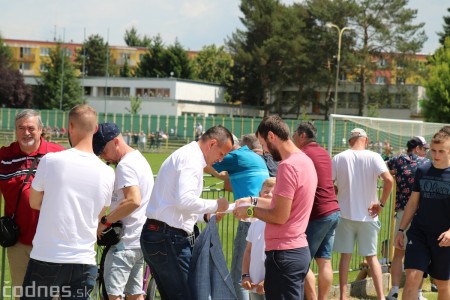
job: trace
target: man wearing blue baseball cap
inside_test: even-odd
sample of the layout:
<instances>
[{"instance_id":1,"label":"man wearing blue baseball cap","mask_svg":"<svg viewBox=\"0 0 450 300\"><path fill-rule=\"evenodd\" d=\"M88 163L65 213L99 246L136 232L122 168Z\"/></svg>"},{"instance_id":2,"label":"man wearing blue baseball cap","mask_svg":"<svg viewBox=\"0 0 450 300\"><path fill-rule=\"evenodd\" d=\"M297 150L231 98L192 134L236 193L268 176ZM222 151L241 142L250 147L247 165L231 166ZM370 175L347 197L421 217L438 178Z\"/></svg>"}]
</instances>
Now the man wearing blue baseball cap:
<instances>
[{"instance_id":1,"label":"man wearing blue baseball cap","mask_svg":"<svg viewBox=\"0 0 450 300\"><path fill-rule=\"evenodd\" d=\"M119 129L115 123L101 123L93 139L94 153L109 163L116 164L116 174L111 204L108 215L105 214L106 208L104 209L97 233L100 239L103 230L117 221L121 220L123 224L123 237L119 243L111 247L106 256L104 274L106 289L110 299L120 299L123 294L132 299L142 298L142 290L143 274L142 269L144 260L140 244L140 236L141 230L146 220L145 209L150 198L154 182L153 175L150 165L142 154L128 145L122 136Z\"/></svg>"}]
</instances>

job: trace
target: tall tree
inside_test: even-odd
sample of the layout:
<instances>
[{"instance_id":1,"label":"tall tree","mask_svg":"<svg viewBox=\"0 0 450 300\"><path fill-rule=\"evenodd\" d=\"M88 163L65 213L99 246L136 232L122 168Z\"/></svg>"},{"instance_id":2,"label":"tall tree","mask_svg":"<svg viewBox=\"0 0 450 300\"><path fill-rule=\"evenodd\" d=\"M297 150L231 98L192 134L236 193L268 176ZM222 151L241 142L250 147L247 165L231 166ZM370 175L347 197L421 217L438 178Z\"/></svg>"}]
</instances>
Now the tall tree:
<instances>
[{"instance_id":1,"label":"tall tree","mask_svg":"<svg viewBox=\"0 0 450 300\"><path fill-rule=\"evenodd\" d=\"M31 107L32 94L30 88L25 83L22 75L19 71L12 68L12 54L8 46L4 44L2 37L0 36L0 105L4 107L21 108Z\"/></svg>"},{"instance_id":2,"label":"tall tree","mask_svg":"<svg viewBox=\"0 0 450 300\"><path fill-rule=\"evenodd\" d=\"M76 62L78 65L78 67L82 72L83 60L85 60L85 69L88 76L112 76L116 75L117 70L112 60L111 54L109 50L109 46L103 39L100 35L90 35L83 45L77 52Z\"/></svg>"},{"instance_id":3,"label":"tall tree","mask_svg":"<svg viewBox=\"0 0 450 300\"><path fill-rule=\"evenodd\" d=\"M428 99L422 101L423 111L423 115L427 121L442 123L450 123L450 76L449 78L450 70L450 37L447 37L444 42L444 46L440 47L429 60L429 76L425 84Z\"/></svg>"},{"instance_id":4,"label":"tall tree","mask_svg":"<svg viewBox=\"0 0 450 300\"><path fill-rule=\"evenodd\" d=\"M373 62L373 57L378 57L383 53L394 53L409 54L419 52L427 38L423 29L424 23L413 24L417 14L417 10L407 8L408 0L355 0L353 3L353 13L348 24L340 24L352 26L356 39L355 50L355 56L357 60L357 69L360 85L360 95L358 111L358 115L363 115L367 105L367 96L366 85L370 78L371 72L377 67Z\"/></svg>"},{"instance_id":5,"label":"tall tree","mask_svg":"<svg viewBox=\"0 0 450 300\"><path fill-rule=\"evenodd\" d=\"M270 40L274 37L275 20L280 14L281 6L278 0L241 0L240 9L243 15L240 19L246 29L242 30L237 30L229 39L227 43L235 61L234 76L236 78L235 85L239 84L242 86L234 89L239 95L234 95L235 99L239 99L245 103L255 105L263 106L265 111L266 116L269 111L269 97L273 86L276 81L274 75L279 72L279 64L281 59L279 53L279 47Z\"/></svg>"},{"instance_id":6,"label":"tall tree","mask_svg":"<svg viewBox=\"0 0 450 300\"><path fill-rule=\"evenodd\" d=\"M46 71L42 73L41 77L38 81L38 85L35 90L35 105L42 109L59 109L61 105L62 110L69 110L74 106L83 102L81 98L81 88L80 83L76 75L75 68L72 62L66 53L65 49L58 43L56 48L52 49L49 56L49 60L44 64Z\"/></svg>"},{"instance_id":7,"label":"tall tree","mask_svg":"<svg viewBox=\"0 0 450 300\"><path fill-rule=\"evenodd\" d=\"M194 79L212 83L216 83L228 88L231 86L231 82L233 78L231 71L234 63L231 55L226 51L224 46L217 47L214 45L204 46L202 49L192 61L193 77ZM226 101L230 100L230 93L226 91Z\"/></svg>"},{"instance_id":8,"label":"tall tree","mask_svg":"<svg viewBox=\"0 0 450 300\"><path fill-rule=\"evenodd\" d=\"M166 48L159 34L157 36L153 38L150 46L140 62L136 70L136 76L141 77L168 77L173 76L179 78L183 78L188 79L192 78L192 71L191 64L188 58L186 50L180 44L177 39L174 44Z\"/></svg>"},{"instance_id":9,"label":"tall tree","mask_svg":"<svg viewBox=\"0 0 450 300\"><path fill-rule=\"evenodd\" d=\"M160 35L153 38L147 52L143 56L141 60L138 65L135 73L137 77L167 77L167 71L164 70L164 66L163 59L165 50L164 44Z\"/></svg>"},{"instance_id":10,"label":"tall tree","mask_svg":"<svg viewBox=\"0 0 450 300\"><path fill-rule=\"evenodd\" d=\"M192 70L191 63L188 57L187 52L179 42L178 38L173 45L170 45L164 53L164 68L172 77L172 75L178 78L191 79L192 77Z\"/></svg>"},{"instance_id":11,"label":"tall tree","mask_svg":"<svg viewBox=\"0 0 450 300\"><path fill-rule=\"evenodd\" d=\"M443 28L443 32L439 32L438 35L440 38L439 40L440 44L444 46L445 40L446 37L450 37L450 15L443 17L444 23ZM447 8L447 12L450 13L450 8Z\"/></svg>"},{"instance_id":12,"label":"tall tree","mask_svg":"<svg viewBox=\"0 0 450 300\"><path fill-rule=\"evenodd\" d=\"M0 33L0 67L4 67L9 68L11 65L12 56L11 49L6 45L5 45L2 37Z\"/></svg>"},{"instance_id":13,"label":"tall tree","mask_svg":"<svg viewBox=\"0 0 450 300\"><path fill-rule=\"evenodd\" d=\"M145 35L141 38L138 33L136 28L132 25L131 29L125 31L124 40L127 45L131 47L146 47L146 48L150 47L151 41L151 39L146 35Z\"/></svg>"}]
</instances>

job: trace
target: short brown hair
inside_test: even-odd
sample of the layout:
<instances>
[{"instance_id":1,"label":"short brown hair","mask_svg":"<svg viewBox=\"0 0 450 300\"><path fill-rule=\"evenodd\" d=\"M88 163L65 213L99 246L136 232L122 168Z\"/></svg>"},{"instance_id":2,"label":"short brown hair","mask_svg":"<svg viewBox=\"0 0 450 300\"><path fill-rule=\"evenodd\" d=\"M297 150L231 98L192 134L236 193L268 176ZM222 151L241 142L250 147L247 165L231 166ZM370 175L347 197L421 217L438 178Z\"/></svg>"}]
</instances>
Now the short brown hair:
<instances>
[{"instance_id":1,"label":"short brown hair","mask_svg":"<svg viewBox=\"0 0 450 300\"><path fill-rule=\"evenodd\" d=\"M90 132L94 133L97 125L97 113L94 108L88 105L84 104L80 104L72 108L69 113L69 120L73 122L80 129L86 132Z\"/></svg>"},{"instance_id":2,"label":"short brown hair","mask_svg":"<svg viewBox=\"0 0 450 300\"><path fill-rule=\"evenodd\" d=\"M256 134L257 138L259 136L266 140L268 136L269 131L273 132L281 141L285 141L289 140L290 136L290 131L288 125L284 122L282 118L277 115L267 116L263 118L257 129Z\"/></svg>"},{"instance_id":3,"label":"short brown hair","mask_svg":"<svg viewBox=\"0 0 450 300\"><path fill-rule=\"evenodd\" d=\"M440 131L433 135L431 142L431 144L438 144L446 142L450 137L450 133L445 131L440 130Z\"/></svg>"}]
</instances>

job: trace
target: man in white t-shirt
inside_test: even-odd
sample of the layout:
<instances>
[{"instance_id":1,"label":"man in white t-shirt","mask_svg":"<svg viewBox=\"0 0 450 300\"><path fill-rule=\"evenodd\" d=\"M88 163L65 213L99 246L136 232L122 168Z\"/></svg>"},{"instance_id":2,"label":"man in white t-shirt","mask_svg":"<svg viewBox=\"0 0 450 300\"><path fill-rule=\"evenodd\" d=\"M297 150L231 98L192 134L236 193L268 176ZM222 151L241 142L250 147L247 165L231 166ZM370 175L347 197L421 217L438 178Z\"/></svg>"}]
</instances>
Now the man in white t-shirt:
<instances>
[{"instance_id":1,"label":"man in white t-shirt","mask_svg":"<svg viewBox=\"0 0 450 300\"><path fill-rule=\"evenodd\" d=\"M94 153L109 163L116 164L116 174L113 194L109 214L102 217L98 230L99 237L103 230L118 220L122 220L124 233L119 243L111 247L106 256L104 272L105 286L110 299L120 299L124 293L128 299L143 299L143 292L142 288L143 276L142 270L144 261L140 243L140 236L142 227L146 220L145 211L150 197L154 182L152 170L145 157L138 151L127 145L116 124L112 123L101 123L93 139Z\"/></svg>"},{"instance_id":2,"label":"man in white t-shirt","mask_svg":"<svg viewBox=\"0 0 450 300\"><path fill-rule=\"evenodd\" d=\"M114 171L103 163L93 152L92 142L93 136L97 129L97 114L94 109L86 105L78 105L69 112L69 140L73 148L56 153L50 153L42 157L34 179L30 193L30 206L34 209L40 210L40 216L27 270L24 280L22 295L22 299L50 299L56 297L75 299L87 299L94 285L97 272L95 244L99 217L104 206L109 206L114 183Z\"/></svg>"},{"instance_id":3,"label":"man in white t-shirt","mask_svg":"<svg viewBox=\"0 0 450 300\"><path fill-rule=\"evenodd\" d=\"M393 179L382 158L379 154L366 149L368 142L367 132L360 128L356 128L351 131L349 138L349 144L351 148L336 155L333 159L332 176L338 190L338 198L341 211L341 219L336 229L334 251L341 253L339 269L340 293L341 299L346 299L346 294L349 266L355 243L357 241L359 254L366 257L367 262L372 270L374 285L379 299L384 299L381 267L377 258L377 249L378 233L381 225L378 220L378 216L389 197L393 183ZM381 199L378 201L377 182L379 176L384 181Z\"/></svg>"}]
</instances>

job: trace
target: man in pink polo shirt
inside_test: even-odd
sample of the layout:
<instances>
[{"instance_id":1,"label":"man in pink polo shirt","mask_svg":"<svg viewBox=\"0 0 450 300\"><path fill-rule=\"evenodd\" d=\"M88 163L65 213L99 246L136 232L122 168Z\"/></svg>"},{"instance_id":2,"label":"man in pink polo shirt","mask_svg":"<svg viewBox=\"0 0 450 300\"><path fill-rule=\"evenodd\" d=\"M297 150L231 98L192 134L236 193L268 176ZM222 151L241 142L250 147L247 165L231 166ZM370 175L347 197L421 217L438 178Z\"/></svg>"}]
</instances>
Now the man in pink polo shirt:
<instances>
[{"instance_id":1,"label":"man in pink polo shirt","mask_svg":"<svg viewBox=\"0 0 450 300\"><path fill-rule=\"evenodd\" d=\"M256 134L264 150L270 152L275 161L280 161L277 173L277 182L274 189L270 208L256 207L237 207L233 212L236 217L241 218L255 217L266 222L265 236L266 252L266 271L264 285L266 299L304 299L304 280L309 268L311 257L305 233L313 204L318 180L312 160L296 147L290 139L289 126L278 116L270 116L264 118L258 127Z\"/></svg>"}]
</instances>

